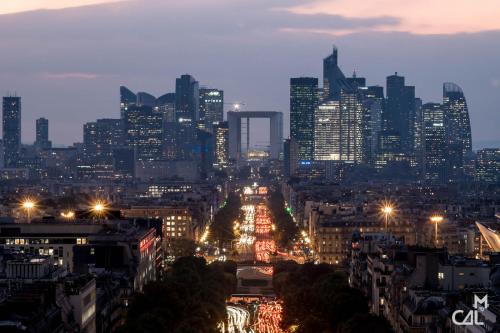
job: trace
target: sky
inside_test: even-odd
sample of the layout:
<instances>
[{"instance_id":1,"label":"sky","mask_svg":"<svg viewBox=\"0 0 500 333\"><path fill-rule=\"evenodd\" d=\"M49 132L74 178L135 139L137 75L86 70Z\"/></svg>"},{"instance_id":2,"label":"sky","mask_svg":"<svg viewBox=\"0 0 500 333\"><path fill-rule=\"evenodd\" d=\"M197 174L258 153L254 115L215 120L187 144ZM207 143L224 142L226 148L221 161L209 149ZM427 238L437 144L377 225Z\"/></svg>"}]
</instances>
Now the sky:
<instances>
[{"instance_id":1,"label":"sky","mask_svg":"<svg viewBox=\"0 0 500 333\"><path fill-rule=\"evenodd\" d=\"M98 118L119 118L119 85L125 85L134 91L147 91L157 96L174 90L175 78L184 73L192 74L202 85L224 89L226 102L241 101L247 110L277 110L285 113L285 134L288 134L289 78L299 76L313 76L321 78L323 58L330 53L334 44L339 48L339 63L347 76L354 71L371 85L385 85L385 77L396 72L406 77L407 84L416 86L416 94L426 102L440 102L443 82L455 82L463 88L468 103L475 147L500 146L500 4L497 0L412 0L233 0L9 0L0 3L0 93L22 95L22 141L28 143L34 140L36 118L47 117L50 123L50 140L60 145L81 141L83 124ZM253 134L260 141L269 137L259 125Z\"/></svg>"}]
</instances>

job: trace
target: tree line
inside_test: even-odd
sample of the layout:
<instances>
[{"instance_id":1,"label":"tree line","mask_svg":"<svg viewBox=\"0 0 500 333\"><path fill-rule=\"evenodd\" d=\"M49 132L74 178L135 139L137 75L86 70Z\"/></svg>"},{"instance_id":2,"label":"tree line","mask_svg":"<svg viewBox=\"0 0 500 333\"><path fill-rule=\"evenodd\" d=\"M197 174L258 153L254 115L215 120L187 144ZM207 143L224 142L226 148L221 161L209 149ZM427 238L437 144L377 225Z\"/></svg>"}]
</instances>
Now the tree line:
<instances>
[{"instance_id":1,"label":"tree line","mask_svg":"<svg viewBox=\"0 0 500 333\"><path fill-rule=\"evenodd\" d=\"M268 201L269 206L273 221L276 226L275 234L277 243L279 247L286 248L290 246L296 238L298 234L298 228L296 224L293 220L291 213L286 209L284 197L279 190L275 190L270 193Z\"/></svg>"},{"instance_id":2,"label":"tree line","mask_svg":"<svg viewBox=\"0 0 500 333\"><path fill-rule=\"evenodd\" d=\"M388 322L383 318L370 314L367 299L361 291L348 287L346 276L335 271L333 266L324 264L316 265L309 263L300 265L293 261L276 262L274 269L273 285L278 297L283 301L283 314L282 327L286 330L294 326L296 333L356 333L360 332L381 333L389 333L393 332Z\"/></svg>"},{"instance_id":3,"label":"tree line","mask_svg":"<svg viewBox=\"0 0 500 333\"><path fill-rule=\"evenodd\" d=\"M209 241L217 241L220 249L228 244L230 245L231 241L235 238L233 223L239 216L241 204L240 197L234 193L230 193L225 203L214 216L214 220L210 228Z\"/></svg>"},{"instance_id":4,"label":"tree line","mask_svg":"<svg viewBox=\"0 0 500 333\"><path fill-rule=\"evenodd\" d=\"M121 328L120 333L133 333L137 332L150 333L219 333L218 324L226 319L227 314L225 301L236 289L236 262L216 262L208 265L203 258L193 257L182 257L175 262L163 280L151 283L145 286L144 291L135 295L129 307L126 318L125 325Z\"/></svg>"}]
</instances>

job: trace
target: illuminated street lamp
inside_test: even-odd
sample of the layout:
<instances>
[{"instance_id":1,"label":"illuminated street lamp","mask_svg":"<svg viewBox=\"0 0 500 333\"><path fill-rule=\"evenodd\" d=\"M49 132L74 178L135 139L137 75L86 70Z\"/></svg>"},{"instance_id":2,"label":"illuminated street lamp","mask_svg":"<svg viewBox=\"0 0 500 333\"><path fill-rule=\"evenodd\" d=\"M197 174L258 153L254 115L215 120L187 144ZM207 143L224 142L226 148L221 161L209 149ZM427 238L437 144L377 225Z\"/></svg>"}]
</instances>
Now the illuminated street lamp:
<instances>
[{"instance_id":1,"label":"illuminated street lamp","mask_svg":"<svg viewBox=\"0 0 500 333\"><path fill-rule=\"evenodd\" d=\"M98 217L102 217L105 213L108 208L107 209L106 203L100 200L98 200L91 206L91 210L94 216Z\"/></svg>"},{"instance_id":2,"label":"illuminated street lamp","mask_svg":"<svg viewBox=\"0 0 500 333\"><path fill-rule=\"evenodd\" d=\"M430 217L430 221L435 224L435 245L437 248L438 244L438 224L442 222L443 221L443 217L439 215L434 215Z\"/></svg>"},{"instance_id":3,"label":"illuminated street lamp","mask_svg":"<svg viewBox=\"0 0 500 333\"><path fill-rule=\"evenodd\" d=\"M61 212L60 214L62 218L69 220L73 219L75 216L75 212L73 211L68 211L66 212Z\"/></svg>"},{"instance_id":4,"label":"illuminated street lamp","mask_svg":"<svg viewBox=\"0 0 500 333\"><path fill-rule=\"evenodd\" d=\"M389 217L393 214L394 210L393 206L389 204L385 204L382 208L381 211L384 216L386 234L388 234L388 225Z\"/></svg>"},{"instance_id":5,"label":"illuminated street lamp","mask_svg":"<svg viewBox=\"0 0 500 333\"><path fill-rule=\"evenodd\" d=\"M36 206L36 204L32 199L28 198L22 202L22 208L26 211L27 217L27 218L28 223L31 219L31 212Z\"/></svg>"}]
</instances>

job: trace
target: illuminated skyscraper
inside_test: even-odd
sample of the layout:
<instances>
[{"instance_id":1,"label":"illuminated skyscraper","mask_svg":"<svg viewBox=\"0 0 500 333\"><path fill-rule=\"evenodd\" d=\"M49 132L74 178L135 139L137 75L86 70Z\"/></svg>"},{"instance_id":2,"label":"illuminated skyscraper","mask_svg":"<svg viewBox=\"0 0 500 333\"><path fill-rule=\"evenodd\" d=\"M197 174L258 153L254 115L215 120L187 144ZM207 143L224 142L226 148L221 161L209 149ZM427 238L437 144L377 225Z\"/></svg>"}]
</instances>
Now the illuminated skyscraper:
<instances>
[{"instance_id":1,"label":"illuminated skyscraper","mask_svg":"<svg viewBox=\"0 0 500 333\"><path fill-rule=\"evenodd\" d=\"M370 164L374 163L378 151L379 135L382 130L382 115L384 102L383 87L377 86L368 86L370 87L360 88L360 92L362 95L362 101L364 109L363 132L363 153L365 162Z\"/></svg>"},{"instance_id":2,"label":"illuminated skyscraper","mask_svg":"<svg viewBox=\"0 0 500 333\"><path fill-rule=\"evenodd\" d=\"M476 162L476 181L480 182L497 184L500 183L500 148L487 148L477 151Z\"/></svg>"},{"instance_id":3,"label":"illuminated skyscraper","mask_svg":"<svg viewBox=\"0 0 500 333\"><path fill-rule=\"evenodd\" d=\"M223 121L224 94L223 90L206 88L200 88L199 91L199 114L200 120L204 125L205 128L211 132L214 123Z\"/></svg>"},{"instance_id":4,"label":"illuminated skyscraper","mask_svg":"<svg viewBox=\"0 0 500 333\"><path fill-rule=\"evenodd\" d=\"M299 160L312 160L314 156L314 115L316 107L318 104L318 78L301 77L299 78L291 78L290 83L290 135L297 147Z\"/></svg>"},{"instance_id":5,"label":"illuminated skyscraper","mask_svg":"<svg viewBox=\"0 0 500 333\"><path fill-rule=\"evenodd\" d=\"M226 167L229 163L229 132L228 121L223 121L225 122L220 122L214 126L214 134L215 146L214 144L215 155L214 166L217 168L222 168Z\"/></svg>"},{"instance_id":6,"label":"illuminated skyscraper","mask_svg":"<svg viewBox=\"0 0 500 333\"><path fill-rule=\"evenodd\" d=\"M448 168L448 182L456 182L463 179L463 170L464 160L467 155L471 153L472 148L470 122L466 100L462 90L457 84L447 82L443 84L443 105L445 116L446 141L448 146L447 150L448 154L447 160Z\"/></svg>"},{"instance_id":7,"label":"illuminated skyscraper","mask_svg":"<svg viewBox=\"0 0 500 333\"><path fill-rule=\"evenodd\" d=\"M136 149L136 156L137 160L146 161L152 161L161 159L163 155L162 145L163 143L163 115L158 112L154 112L151 107L134 105L129 107L125 114L124 128L125 132L125 143L128 147L132 147Z\"/></svg>"},{"instance_id":8,"label":"illuminated skyscraper","mask_svg":"<svg viewBox=\"0 0 500 333\"><path fill-rule=\"evenodd\" d=\"M360 100L360 94L356 91L349 91L341 90L341 108L340 141L340 159L344 161L362 163L364 158L363 153L363 130L364 110L363 105Z\"/></svg>"},{"instance_id":9,"label":"illuminated skyscraper","mask_svg":"<svg viewBox=\"0 0 500 333\"><path fill-rule=\"evenodd\" d=\"M123 145L123 136L122 123L121 119L98 119L97 121L84 124L83 129L83 142L84 156L87 162L91 164L109 165L113 165L113 149Z\"/></svg>"},{"instance_id":10,"label":"illuminated skyscraper","mask_svg":"<svg viewBox=\"0 0 500 333\"><path fill-rule=\"evenodd\" d=\"M314 160L341 160L341 110L339 101L332 100L330 101L326 101L319 104L315 112L314 119Z\"/></svg>"},{"instance_id":11,"label":"illuminated skyscraper","mask_svg":"<svg viewBox=\"0 0 500 333\"><path fill-rule=\"evenodd\" d=\"M5 167L16 167L19 159L19 153L21 142L21 97L11 96L3 97L3 135L4 157L4 163Z\"/></svg>"},{"instance_id":12,"label":"illuminated skyscraper","mask_svg":"<svg viewBox=\"0 0 500 333\"><path fill-rule=\"evenodd\" d=\"M444 124L445 118L445 113L441 104L435 103L427 103L422 106L423 124L423 177L424 181L434 184L442 184L446 182L446 175L447 169L446 160L447 154L446 133Z\"/></svg>"}]
</instances>

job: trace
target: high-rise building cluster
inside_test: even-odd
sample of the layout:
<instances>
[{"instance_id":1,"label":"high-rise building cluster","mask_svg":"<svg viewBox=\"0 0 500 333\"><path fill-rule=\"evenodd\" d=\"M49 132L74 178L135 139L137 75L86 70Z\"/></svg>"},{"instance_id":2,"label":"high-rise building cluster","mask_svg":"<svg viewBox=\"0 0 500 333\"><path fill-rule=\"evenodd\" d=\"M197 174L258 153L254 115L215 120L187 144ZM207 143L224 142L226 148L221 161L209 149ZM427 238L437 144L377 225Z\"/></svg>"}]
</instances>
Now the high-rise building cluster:
<instances>
[{"instance_id":1,"label":"high-rise building cluster","mask_svg":"<svg viewBox=\"0 0 500 333\"><path fill-rule=\"evenodd\" d=\"M334 47L333 52L323 60L323 87L318 87L318 78L308 77L299 77L290 79L290 138L285 147L285 155L292 159L285 162L287 174L294 175L304 167L310 172L310 166L344 166L364 166L373 169L376 174L383 175L396 179L400 176L433 184L460 183L475 176L467 166L473 162L470 123L467 103L462 89L454 83L443 83L443 100L439 103L423 103L415 94L415 87L407 85L404 77L396 73L387 77L385 97L383 87L366 85L366 78L358 77L355 72L350 78L344 75L338 64L338 50Z\"/></svg>"},{"instance_id":2,"label":"high-rise building cluster","mask_svg":"<svg viewBox=\"0 0 500 333\"><path fill-rule=\"evenodd\" d=\"M36 119L36 139L33 145L21 145L21 96L8 96L3 98L3 139L0 146L0 167L5 169L2 174L4 178L63 179L109 179L138 177L143 178L166 178L180 176L191 178L205 178L206 174L214 165L214 159L218 159L217 165L226 165L228 161L227 140L220 141L227 137L216 133L228 125L223 122L224 94L222 90L203 87L191 75L185 74L176 79L174 92L165 93L158 98L146 92L133 92L125 86L120 86L120 117L99 119L83 124L83 142L66 148L52 147L52 143L49 139L49 121L45 118ZM220 156L215 156L216 145Z\"/></svg>"}]
</instances>

